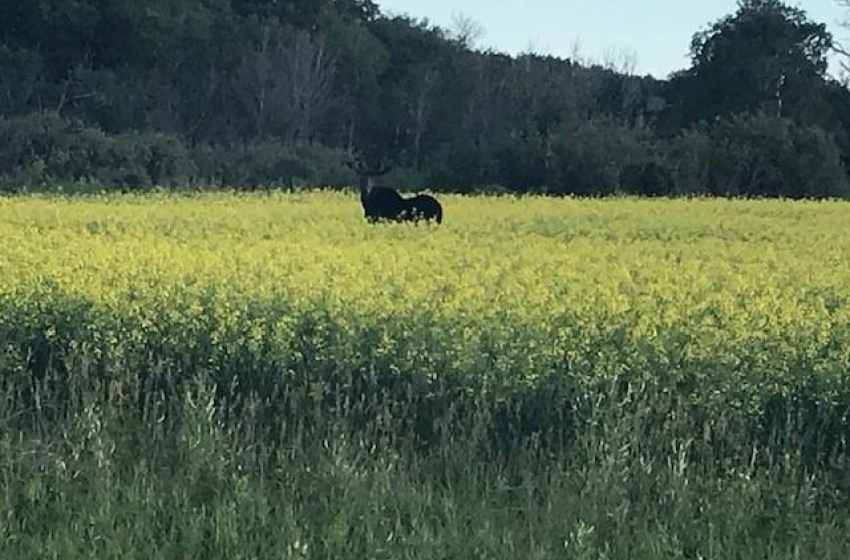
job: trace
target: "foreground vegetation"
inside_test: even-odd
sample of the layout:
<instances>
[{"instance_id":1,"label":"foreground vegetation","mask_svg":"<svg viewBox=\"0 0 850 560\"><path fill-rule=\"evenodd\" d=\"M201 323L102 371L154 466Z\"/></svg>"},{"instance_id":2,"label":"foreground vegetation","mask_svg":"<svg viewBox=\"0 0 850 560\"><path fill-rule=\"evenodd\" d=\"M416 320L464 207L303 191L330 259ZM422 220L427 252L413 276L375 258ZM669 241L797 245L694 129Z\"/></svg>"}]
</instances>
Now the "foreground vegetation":
<instances>
[{"instance_id":1,"label":"foreground vegetation","mask_svg":"<svg viewBox=\"0 0 850 560\"><path fill-rule=\"evenodd\" d=\"M352 191L299 194L166 196L28 197L0 199L0 553L3 557L196 558L846 558L850 550L850 466L847 462L850 344L849 205L836 202L441 197L447 213L443 225L366 224Z\"/></svg>"}]
</instances>

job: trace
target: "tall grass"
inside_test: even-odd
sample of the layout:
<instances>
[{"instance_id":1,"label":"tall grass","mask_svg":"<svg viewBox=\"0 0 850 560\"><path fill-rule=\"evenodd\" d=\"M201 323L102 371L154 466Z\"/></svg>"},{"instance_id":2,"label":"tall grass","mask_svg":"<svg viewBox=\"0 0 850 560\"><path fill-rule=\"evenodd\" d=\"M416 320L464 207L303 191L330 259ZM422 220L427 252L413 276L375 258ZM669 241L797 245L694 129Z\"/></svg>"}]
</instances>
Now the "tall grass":
<instances>
[{"instance_id":1,"label":"tall grass","mask_svg":"<svg viewBox=\"0 0 850 560\"><path fill-rule=\"evenodd\" d=\"M850 267L845 261L850 239L841 226L850 214L846 203L515 199L446 197L446 223L437 227L364 224L354 196L338 193L0 199L0 528L0 558L195 558L846 558L850 548L850 473L847 462Z\"/></svg>"}]
</instances>

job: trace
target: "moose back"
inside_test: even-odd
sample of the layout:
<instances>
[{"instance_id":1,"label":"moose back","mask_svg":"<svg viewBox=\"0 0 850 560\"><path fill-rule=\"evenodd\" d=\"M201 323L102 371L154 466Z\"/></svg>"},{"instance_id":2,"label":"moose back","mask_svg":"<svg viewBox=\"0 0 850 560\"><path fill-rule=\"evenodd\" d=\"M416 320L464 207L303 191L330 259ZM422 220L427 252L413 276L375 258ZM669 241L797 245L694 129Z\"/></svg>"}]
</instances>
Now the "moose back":
<instances>
[{"instance_id":1,"label":"moose back","mask_svg":"<svg viewBox=\"0 0 850 560\"><path fill-rule=\"evenodd\" d=\"M442 223L443 212L441 204L434 197L424 194L416 195L410 198L403 197L393 188L374 184L374 178L386 173L390 169L384 166L378 170L367 170L360 166L350 166L358 173L360 197L364 212L364 216L371 224L380 220L405 221L412 221L417 222L421 220L429 221L433 220L438 224Z\"/></svg>"}]
</instances>

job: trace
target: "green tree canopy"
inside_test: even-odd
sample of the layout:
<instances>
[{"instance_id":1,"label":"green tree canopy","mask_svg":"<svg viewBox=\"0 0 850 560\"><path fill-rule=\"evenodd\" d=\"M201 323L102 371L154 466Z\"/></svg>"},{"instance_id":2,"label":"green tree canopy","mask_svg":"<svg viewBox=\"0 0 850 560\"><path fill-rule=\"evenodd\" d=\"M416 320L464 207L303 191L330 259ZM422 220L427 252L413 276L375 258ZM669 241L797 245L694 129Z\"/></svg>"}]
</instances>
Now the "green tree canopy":
<instances>
[{"instance_id":1,"label":"green tree canopy","mask_svg":"<svg viewBox=\"0 0 850 560\"><path fill-rule=\"evenodd\" d=\"M711 119L719 115L762 110L778 115L793 114L811 122L821 122L826 119L824 103L813 112L814 105L824 98L827 57L834 40L825 25L810 21L805 12L776 0L739 0L737 11L712 24L709 28L694 35L691 46L692 67L673 76L668 91L681 125Z\"/></svg>"}]
</instances>

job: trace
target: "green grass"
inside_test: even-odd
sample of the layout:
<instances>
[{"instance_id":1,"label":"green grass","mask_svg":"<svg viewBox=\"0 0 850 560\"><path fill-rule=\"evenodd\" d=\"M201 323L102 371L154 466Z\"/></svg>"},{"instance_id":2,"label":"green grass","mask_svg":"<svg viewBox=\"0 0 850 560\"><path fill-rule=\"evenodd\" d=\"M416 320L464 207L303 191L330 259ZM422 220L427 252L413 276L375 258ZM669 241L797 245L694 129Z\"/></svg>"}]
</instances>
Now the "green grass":
<instances>
[{"instance_id":1,"label":"green grass","mask_svg":"<svg viewBox=\"0 0 850 560\"><path fill-rule=\"evenodd\" d=\"M265 196L25 197L0 200L0 554L0 558L313 558L842 559L850 557L850 472L847 455L850 347L850 235L845 232L850 206L842 203L522 199L445 197L447 222L439 228L364 224L355 197L340 192Z\"/></svg>"},{"instance_id":2,"label":"green grass","mask_svg":"<svg viewBox=\"0 0 850 560\"><path fill-rule=\"evenodd\" d=\"M178 426L166 426L153 418L146 424L127 425L109 409L86 404L62 434L40 440L3 440L0 553L7 558L491 558L772 558L847 558L850 518L845 505L824 492L815 478L801 478L794 470L733 467L720 474L688 460L688 441L672 442L667 456L643 454L629 415L610 421L600 432L588 431L571 452L542 458L531 449L500 465L484 463L466 442L445 442L423 454L376 448L367 437L359 440L327 426L319 438L293 425L277 446L246 436L249 422L237 429L222 422L209 391L200 385L185 395Z\"/></svg>"}]
</instances>

